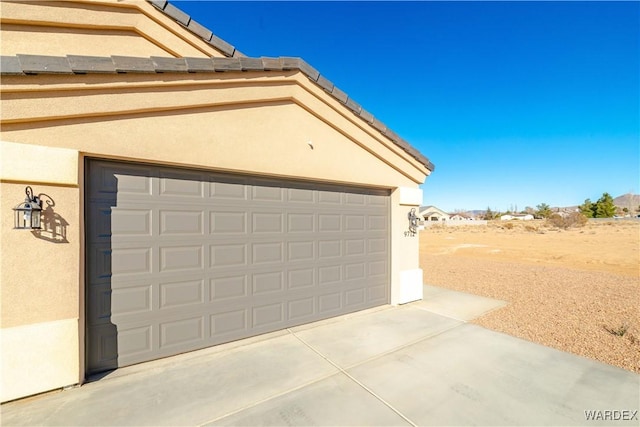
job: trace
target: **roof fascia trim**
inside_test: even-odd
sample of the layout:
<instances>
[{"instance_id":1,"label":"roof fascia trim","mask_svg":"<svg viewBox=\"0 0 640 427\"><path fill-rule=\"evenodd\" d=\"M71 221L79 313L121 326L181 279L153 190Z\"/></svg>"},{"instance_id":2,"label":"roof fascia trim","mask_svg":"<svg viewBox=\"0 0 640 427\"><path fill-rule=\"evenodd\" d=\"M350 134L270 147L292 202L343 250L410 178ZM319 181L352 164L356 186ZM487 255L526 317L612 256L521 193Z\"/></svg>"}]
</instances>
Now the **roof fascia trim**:
<instances>
[{"instance_id":1,"label":"roof fascia trim","mask_svg":"<svg viewBox=\"0 0 640 427\"><path fill-rule=\"evenodd\" d=\"M242 57L212 58L172 58L154 57L146 58L114 56L110 57L102 57L71 55L64 57L37 55L19 55L13 56L0 56L0 76L11 76L47 74L56 74L79 75L91 73L95 74L154 73L198 73L287 71L292 70L299 71L354 114L383 135L432 172L436 169L433 163L425 156L367 111L301 58L289 57L272 58L268 57L254 58Z\"/></svg>"}]
</instances>

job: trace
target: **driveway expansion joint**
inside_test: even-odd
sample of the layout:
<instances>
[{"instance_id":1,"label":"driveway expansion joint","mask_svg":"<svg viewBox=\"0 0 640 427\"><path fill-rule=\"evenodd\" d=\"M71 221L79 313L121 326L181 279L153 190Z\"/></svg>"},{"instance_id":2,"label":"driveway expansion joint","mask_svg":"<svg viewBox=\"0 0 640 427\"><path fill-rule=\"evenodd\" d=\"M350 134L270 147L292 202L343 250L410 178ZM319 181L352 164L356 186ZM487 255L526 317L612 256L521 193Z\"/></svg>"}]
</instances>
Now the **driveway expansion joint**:
<instances>
[{"instance_id":1,"label":"driveway expansion joint","mask_svg":"<svg viewBox=\"0 0 640 427\"><path fill-rule=\"evenodd\" d=\"M290 331L294 336L298 340L325 360L340 371L344 375L356 384L382 403L399 416L413 427L417 427L417 424L411 420L396 408L377 394L371 389L351 375L344 369L328 357L291 331ZM396 349L392 351L398 350Z\"/></svg>"}]
</instances>

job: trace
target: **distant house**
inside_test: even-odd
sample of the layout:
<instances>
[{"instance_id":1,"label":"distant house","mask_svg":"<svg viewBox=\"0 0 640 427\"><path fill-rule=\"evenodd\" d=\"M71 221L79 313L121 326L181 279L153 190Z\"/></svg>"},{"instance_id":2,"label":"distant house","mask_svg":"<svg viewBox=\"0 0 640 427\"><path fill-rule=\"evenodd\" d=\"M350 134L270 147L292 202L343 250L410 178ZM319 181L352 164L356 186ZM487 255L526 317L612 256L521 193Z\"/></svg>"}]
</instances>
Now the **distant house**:
<instances>
[{"instance_id":1,"label":"distant house","mask_svg":"<svg viewBox=\"0 0 640 427\"><path fill-rule=\"evenodd\" d=\"M530 214L504 214L506 215L501 215L500 218L502 221L517 220L522 220L526 221L535 219L534 218L534 216Z\"/></svg>"},{"instance_id":2,"label":"distant house","mask_svg":"<svg viewBox=\"0 0 640 427\"><path fill-rule=\"evenodd\" d=\"M426 206L420 208L419 212L419 216L426 221L440 221L440 222L449 220L451 217L449 214L438 208L434 206Z\"/></svg>"},{"instance_id":3,"label":"distant house","mask_svg":"<svg viewBox=\"0 0 640 427\"><path fill-rule=\"evenodd\" d=\"M473 218L463 214L454 214L450 216L450 221L472 221L475 219Z\"/></svg>"}]
</instances>

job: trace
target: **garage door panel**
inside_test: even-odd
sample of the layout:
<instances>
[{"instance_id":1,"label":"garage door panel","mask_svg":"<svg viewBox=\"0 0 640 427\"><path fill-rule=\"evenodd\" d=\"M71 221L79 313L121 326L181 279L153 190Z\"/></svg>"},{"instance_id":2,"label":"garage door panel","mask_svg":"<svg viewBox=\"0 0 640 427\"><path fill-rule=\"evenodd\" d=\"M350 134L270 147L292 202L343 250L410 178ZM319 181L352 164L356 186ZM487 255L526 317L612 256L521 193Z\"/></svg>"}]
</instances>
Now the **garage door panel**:
<instances>
[{"instance_id":1,"label":"garage door panel","mask_svg":"<svg viewBox=\"0 0 640 427\"><path fill-rule=\"evenodd\" d=\"M387 231L387 217L383 215L368 215L368 229L378 231Z\"/></svg>"},{"instance_id":2,"label":"garage door panel","mask_svg":"<svg viewBox=\"0 0 640 427\"><path fill-rule=\"evenodd\" d=\"M355 232L360 233L364 231L366 222L366 216L362 214L358 215L350 214L352 215L343 215L343 229L345 233Z\"/></svg>"},{"instance_id":3,"label":"garage door panel","mask_svg":"<svg viewBox=\"0 0 640 427\"><path fill-rule=\"evenodd\" d=\"M210 246L210 256L209 265L211 268L226 267L239 267L247 265L248 261L248 244L242 243L223 243Z\"/></svg>"},{"instance_id":4,"label":"garage door panel","mask_svg":"<svg viewBox=\"0 0 640 427\"><path fill-rule=\"evenodd\" d=\"M249 310L245 308L229 311L225 311L209 315L210 325L210 337L216 340L224 340L225 337L234 337L248 333L249 317Z\"/></svg>"},{"instance_id":5,"label":"garage door panel","mask_svg":"<svg viewBox=\"0 0 640 427\"><path fill-rule=\"evenodd\" d=\"M311 268L306 268L304 269L297 269L289 270L287 274L287 289L292 290L296 289L307 288L316 286L315 269Z\"/></svg>"},{"instance_id":6,"label":"garage door panel","mask_svg":"<svg viewBox=\"0 0 640 427\"><path fill-rule=\"evenodd\" d=\"M322 240L318 242L318 258L321 260L334 258L342 256L342 239L336 239L334 240Z\"/></svg>"},{"instance_id":7,"label":"garage door panel","mask_svg":"<svg viewBox=\"0 0 640 427\"><path fill-rule=\"evenodd\" d=\"M201 210L159 210L159 232L160 236L167 235L184 235L205 235L204 226L204 221L205 213Z\"/></svg>"},{"instance_id":8,"label":"garage door panel","mask_svg":"<svg viewBox=\"0 0 640 427\"><path fill-rule=\"evenodd\" d=\"M209 197L214 200L219 199L227 202L234 201L244 201L248 199L248 193L244 184L227 180L231 182L211 182L209 188Z\"/></svg>"},{"instance_id":9,"label":"garage door panel","mask_svg":"<svg viewBox=\"0 0 640 427\"><path fill-rule=\"evenodd\" d=\"M112 198L115 194L124 195L132 193L139 195L147 195L151 194L152 183L151 185L152 169L125 165L119 165L111 168L104 168L92 174L92 186L88 196L92 198Z\"/></svg>"},{"instance_id":10,"label":"garage door panel","mask_svg":"<svg viewBox=\"0 0 640 427\"><path fill-rule=\"evenodd\" d=\"M88 254L88 258L90 261L88 271L88 283L92 284L103 283L110 283L111 280L112 260L111 254L112 250L108 243L95 243L93 244L89 244L87 250Z\"/></svg>"},{"instance_id":11,"label":"garage door panel","mask_svg":"<svg viewBox=\"0 0 640 427\"><path fill-rule=\"evenodd\" d=\"M251 295L255 296L260 295L277 292L280 292L284 290L284 285L283 274L280 270L276 272L259 273L253 275L252 280Z\"/></svg>"},{"instance_id":12,"label":"garage door panel","mask_svg":"<svg viewBox=\"0 0 640 427\"><path fill-rule=\"evenodd\" d=\"M145 326L118 331L117 342L118 352L124 354L132 356L137 356L143 353L148 353L152 351L152 344L153 340L152 336L153 332L153 328L150 324ZM109 351L108 347L109 345L114 346L115 344L112 337L108 337L108 341L103 344L105 352Z\"/></svg>"},{"instance_id":13,"label":"garage door panel","mask_svg":"<svg viewBox=\"0 0 640 427\"><path fill-rule=\"evenodd\" d=\"M88 307L87 314L89 324L95 325L106 324L110 322L111 314L111 294L112 292L110 284L99 284L91 286L88 290L89 298L92 302Z\"/></svg>"},{"instance_id":14,"label":"garage door panel","mask_svg":"<svg viewBox=\"0 0 640 427\"><path fill-rule=\"evenodd\" d=\"M323 294L318 297L319 302L318 309L319 313L322 314L329 315L340 312L343 308L342 297L342 293L338 291L332 292Z\"/></svg>"},{"instance_id":15,"label":"garage door panel","mask_svg":"<svg viewBox=\"0 0 640 427\"><path fill-rule=\"evenodd\" d=\"M159 344L160 348L176 347L185 348L183 347L191 348L191 344L197 345L203 341L205 337L205 322L203 316L198 316L185 319L166 321L159 324L160 339Z\"/></svg>"},{"instance_id":16,"label":"garage door panel","mask_svg":"<svg viewBox=\"0 0 640 427\"><path fill-rule=\"evenodd\" d=\"M334 214L326 213L324 214L319 214L318 217L319 232L323 233L327 233L338 232L342 231L342 218L340 214Z\"/></svg>"},{"instance_id":17,"label":"garage door panel","mask_svg":"<svg viewBox=\"0 0 640 427\"><path fill-rule=\"evenodd\" d=\"M169 197L173 196L181 198L185 198L189 197L194 198L204 198L205 194L205 184L207 183L202 182L202 175L191 175L188 180L182 173L179 178L164 175L159 178L159 194L161 198Z\"/></svg>"},{"instance_id":18,"label":"garage door panel","mask_svg":"<svg viewBox=\"0 0 640 427\"><path fill-rule=\"evenodd\" d=\"M209 212L210 230L210 234L221 235L244 235L247 231L247 212L236 210L229 210L227 211L216 207L216 210Z\"/></svg>"},{"instance_id":19,"label":"garage door panel","mask_svg":"<svg viewBox=\"0 0 640 427\"><path fill-rule=\"evenodd\" d=\"M366 199L366 195L362 194L353 193L349 193L344 195L344 203L347 205L351 205L364 206L365 204Z\"/></svg>"},{"instance_id":20,"label":"garage door panel","mask_svg":"<svg viewBox=\"0 0 640 427\"><path fill-rule=\"evenodd\" d=\"M252 307L252 327L258 329L258 330L271 327L284 322L284 310L285 306L283 302L277 302L273 303Z\"/></svg>"},{"instance_id":21,"label":"garage door panel","mask_svg":"<svg viewBox=\"0 0 640 427\"><path fill-rule=\"evenodd\" d=\"M292 202L298 204L313 204L315 201L315 193L311 191L304 189L299 189L291 188L287 190L287 201Z\"/></svg>"},{"instance_id":22,"label":"garage door panel","mask_svg":"<svg viewBox=\"0 0 640 427\"><path fill-rule=\"evenodd\" d=\"M265 182L251 186L251 190L252 200L255 201L278 202L282 202L284 198L283 189L278 186L268 184Z\"/></svg>"},{"instance_id":23,"label":"garage door panel","mask_svg":"<svg viewBox=\"0 0 640 427\"><path fill-rule=\"evenodd\" d=\"M159 283L159 309L167 308L191 306L205 304L205 292L204 279L199 280L193 280Z\"/></svg>"},{"instance_id":24,"label":"garage door panel","mask_svg":"<svg viewBox=\"0 0 640 427\"><path fill-rule=\"evenodd\" d=\"M368 301L373 302L380 302L384 304L387 299L387 288L384 283L376 286L371 286L367 288L368 296Z\"/></svg>"},{"instance_id":25,"label":"garage door panel","mask_svg":"<svg viewBox=\"0 0 640 427\"><path fill-rule=\"evenodd\" d=\"M364 305L366 298L366 288L358 288L350 290L345 293L345 299L344 299L346 307L358 307Z\"/></svg>"},{"instance_id":26,"label":"garage door panel","mask_svg":"<svg viewBox=\"0 0 640 427\"><path fill-rule=\"evenodd\" d=\"M344 277L344 281L355 280L361 281L359 280L365 278L365 273L366 269L365 262L360 262L356 263L348 264L344 266Z\"/></svg>"},{"instance_id":27,"label":"garage door panel","mask_svg":"<svg viewBox=\"0 0 640 427\"><path fill-rule=\"evenodd\" d=\"M320 206L325 205L337 205L342 203L341 195L339 192L329 191L318 191L318 203Z\"/></svg>"},{"instance_id":28,"label":"garage door panel","mask_svg":"<svg viewBox=\"0 0 640 427\"><path fill-rule=\"evenodd\" d=\"M87 337L88 371L93 372L180 353L383 304L389 300L388 192L357 189L314 183L302 183L97 161L89 161L87 168Z\"/></svg>"},{"instance_id":29,"label":"garage door panel","mask_svg":"<svg viewBox=\"0 0 640 427\"><path fill-rule=\"evenodd\" d=\"M311 233L315 231L315 215L312 213L291 213L287 215L287 233Z\"/></svg>"},{"instance_id":30,"label":"garage door panel","mask_svg":"<svg viewBox=\"0 0 640 427\"><path fill-rule=\"evenodd\" d=\"M287 306L288 312L288 320L302 320L306 318L311 318L316 315L316 298L312 297L305 297L307 298L302 298L291 301L289 301Z\"/></svg>"},{"instance_id":31,"label":"garage door panel","mask_svg":"<svg viewBox=\"0 0 640 427\"><path fill-rule=\"evenodd\" d=\"M342 282L342 264L337 264L335 265L331 265L319 267L318 279L320 286L334 284Z\"/></svg>"},{"instance_id":32,"label":"garage door panel","mask_svg":"<svg viewBox=\"0 0 640 427\"><path fill-rule=\"evenodd\" d=\"M292 262L304 262L313 261L315 258L315 249L316 243L313 241L297 241L293 242L287 242L287 261Z\"/></svg>"},{"instance_id":33,"label":"garage door panel","mask_svg":"<svg viewBox=\"0 0 640 427\"><path fill-rule=\"evenodd\" d=\"M251 233L282 233L284 229L283 224L284 222L283 213L275 211L277 212L253 212L251 216L252 218L252 222Z\"/></svg>"},{"instance_id":34,"label":"garage door panel","mask_svg":"<svg viewBox=\"0 0 640 427\"><path fill-rule=\"evenodd\" d=\"M254 265L267 264L271 264L275 263L282 264L284 261L284 242L261 242L251 244L251 258L250 263Z\"/></svg>"},{"instance_id":35,"label":"garage door panel","mask_svg":"<svg viewBox=\"0 0 640 427\"><path fill-rule=\"evenodd\" d=\"M140 285L117 289L112 289L110 299L103 304L109 303L109 307L111 307L111 314L112 318L120 316L149 312L152 310L152 286L149 284Z\"/></svg>"},{"instance_id":36,"label":"garage door panel","mask_svg":"<svg viewBox=\"0 0 640 427\"><path fill-rule=\"evenodd\" d=\"M148 247L140 247L136 248L115 248L110 251L111 259L111 274L112 282L117 278L125 278L132 275L146 275L152 273L152 249ZM104 253L102 258L104 259L109 253Z\"/></svg>"},{"instance_id":37,"label":"garage door panel","mask_svg":"<svg viewBox=\"0 0 640 427\"><path fill-rule=\"evenodd\" d=\"M241 274L241 275L222 277L210 278L210 301L223 301L246 297L249 295L248 290L248 279L246 274Z\"/></svg>"},{"instance_id":38,"label":"garage door panel","mask_svg":"<svg viewBox=\"0 0 640 427\"><path fill-rule=\"evenodd\" d=\"M205 249L203 245L185 245L183 246L161 246L159 249L160 260L159 267L159 273L182 271L187 272L195 270L204 270L204 253Z\"/></svg>"}]
</instances>

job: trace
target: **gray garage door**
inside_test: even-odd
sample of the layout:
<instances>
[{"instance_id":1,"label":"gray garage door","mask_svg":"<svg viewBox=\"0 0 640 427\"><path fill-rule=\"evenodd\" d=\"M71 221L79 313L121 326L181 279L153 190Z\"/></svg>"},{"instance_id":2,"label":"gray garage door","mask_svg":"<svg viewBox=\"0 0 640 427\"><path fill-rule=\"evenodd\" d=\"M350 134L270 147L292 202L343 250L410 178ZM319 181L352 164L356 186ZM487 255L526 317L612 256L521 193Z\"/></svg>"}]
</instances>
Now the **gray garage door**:
<instances>
[{"instance_id":1,"label":"gray garage door","mask_svg":"<svg viewBox=\"0 0 640 427\"><path fill-rule=\"evenodd\" d=\"M216 174L205 172L93 160L87 162L86 222L87 260L87 346L88 374L184 352L384 304L389 301L389 199L387 191L371 190Z\"/></svg>"}]
</instances>

